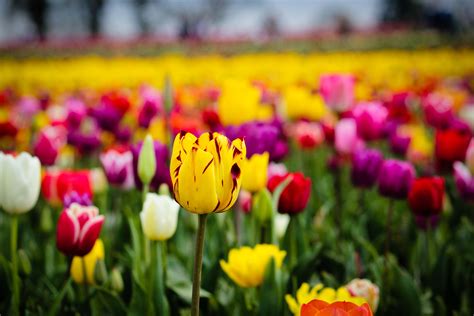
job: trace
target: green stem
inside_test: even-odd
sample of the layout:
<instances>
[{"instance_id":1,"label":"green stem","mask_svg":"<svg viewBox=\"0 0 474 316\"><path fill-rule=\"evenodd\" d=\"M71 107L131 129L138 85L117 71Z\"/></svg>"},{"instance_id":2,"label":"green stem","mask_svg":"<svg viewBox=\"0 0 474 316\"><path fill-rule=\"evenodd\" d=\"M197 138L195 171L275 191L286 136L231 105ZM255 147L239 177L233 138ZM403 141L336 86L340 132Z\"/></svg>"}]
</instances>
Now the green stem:
<instances>
[{"instance_id":1,"label":"green stem","mask_svg":"<svg viewBox=\"0 0 474 316\"><path fill-rule=\"evenodd\" d=\"M337 166L335 171L334 172L334 183L335 205L335 210L334 214L337 231L338 234L340 235L342 231L342 211L341 178L341 166Z\"/></svg>"},{"instance_id":2,"label":"green stem","mask_svg":"<svg viewBox=\"0 0 474 316\"><path fill-rule=\"evenodd\" d=\"M165 250L166 244L165 240L162 242L156 242L152 245L156 252L156 257L157 261L155 266L156 274L155 278L156 278L155 286L156 286L155 296L155 300L157 303L157 307L155 311L156 315L169 315L169 307L165 291L166 278L165 275L166 267L165 269L166 255Z\"/></svg>"},{"instance_id":3,"label":"green stem","mask_svg":"<svg viewBox=\"0 0 474 316\"><path fill-rule=\"evenodd\" d=\"M394 200L390 198L389 203L387 215L386 230L385 250L385 261L387 261L390 247L391 237L392 229L391 231L392 222L391 224L392 219L392 215L393 211Z\"/></svg>"},{"instance_id":4,"label":"green stem","mask_svg":"<svg viewBox=\"0 0 474 316\"><path fill-rule=\"evenodd\" d=\"M81 257L81 262L83 274L83 287L85 295L85 299L87 299L88 293L88 281L87 268L86 264L85 259L84 257Z\"/></svg>"},{"instance_id":5,"label":"green stem","mask_svg":"<svg viewBox=\"0 0 474 316\"><path fill-rule=\"evenodd\" d=\"M193 278L192 303L191 312L191 316L198 316L199 314L200 285L201 281L202 264L205 229L208 214L199 214L198 216L199 222L197 234L196 238L195 253L194 261Z\"/></svg>"},{"instance_id":6,"label":"green stem","mask_svg":"<svg viewBox=\"0 0 474 316\"><path fill-rule=\"evenodd\" d=\"M147 193L149 192L149 183L145 184L143 184L142 197L143 203L145 202Z\"/></svg>"},{"instance_id":7,"label":"green stem","mask_svg":"<svg viewBox=\"0 0 474 316\"><path fill-rule=\"evenodd\" d=\"M19 295L20 291L19 284L18 266L17 259L17 252L18 230L18 215L15 214L11 216L11 236L10 240L11 244L11 251L12 273L12 302L11 309L12 315L19 315Z\"/></svg>"}]
</instances>

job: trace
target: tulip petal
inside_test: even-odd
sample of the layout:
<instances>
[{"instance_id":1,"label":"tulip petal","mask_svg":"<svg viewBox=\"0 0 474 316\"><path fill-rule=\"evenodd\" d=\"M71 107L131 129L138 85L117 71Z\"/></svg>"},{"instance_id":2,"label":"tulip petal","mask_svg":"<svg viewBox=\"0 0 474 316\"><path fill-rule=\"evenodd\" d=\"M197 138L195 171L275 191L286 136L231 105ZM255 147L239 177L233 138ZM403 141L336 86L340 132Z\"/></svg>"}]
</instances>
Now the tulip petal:
<instances>
[{"instance_id":1,"label":"tulip petal","mask_svg":"<svg viewBox=\"0 0 474 316\"><path fill-rule=\"evenodd\" d=\"M319 312L329 306L329 303L328 303L324 301L316 299L306 304L302 305L301 310L301 316L311 316L318 315Z\"/></svg>"},{"instance_id":2,"label":"tulip petal","mask_svg":"<svg viewBox=\"0 0 474 316\"><path fill-rule=\"evenodd\" d=\"M175 197L179 204L191 212L200 214L214 212L219 206L219 202L217 198L215 182L215 173L214 160L212 155L196 146L192 148L190 152L185 156L181 166L178 170L178 173L175 182L173 183L174 187Z\"/></svg>"},{"instance_id":3,"label":"tulip petal","mask_svg":"<svg viewBox=\"0 0 474 316\"><path fill-rule=\"evenodd\" d=\"M174 141L173 146L172 154L170 164L170 175L172 180L173 186L176 181L179 171L179 169L183 162L184 158L190 151L197 139L193 134L189 133L182 132L177 134Z\"/></svg>"},{"instance_id":4,"label":"tulip petal","mask_svg":"<svg viewBox=\"0 0 474 316\"><path fill-rule=\"evenodd\" d=\"M101 229L104 221L104 216L100 215L100 216L95 217L87 222L82 229L79 237L78 248L78 255L83 256L89 253L94 245L100 234Z\"/></svg>"},{"instance_id":5,"label":"tulip petal","mask_svg":"<svg viewBox=\"0 0 474 316\"><path fill-rule=\"evenodd\" d=\"M65 210L61 214L58 221L56 236L56 245L59 250L67 255L73 255L80 235L80 226L78 221L76 217L69 211Z\"/></svg>"}]
</instances>

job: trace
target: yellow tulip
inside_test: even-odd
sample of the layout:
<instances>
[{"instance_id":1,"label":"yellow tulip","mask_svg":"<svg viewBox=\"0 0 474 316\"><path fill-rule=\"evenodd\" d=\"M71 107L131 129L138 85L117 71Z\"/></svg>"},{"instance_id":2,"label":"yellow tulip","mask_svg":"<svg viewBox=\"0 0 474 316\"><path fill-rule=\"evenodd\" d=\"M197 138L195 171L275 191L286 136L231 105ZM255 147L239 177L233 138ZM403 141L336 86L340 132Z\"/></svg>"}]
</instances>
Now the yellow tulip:
<instances>
[{"instance_id":1,"label":"yellow tulip","mask_svg":"<svg viewBox=\"0 0 474 316\"><path fill-rule=\"evenodd\" d=\"M79 284L84 284L84 269L82 260L86 261L85 262L86 276L86 280L88 284L95 284L94 275L95 268L98 261L104 259L104 246L102 240L98 239L95 243L92 249L86 256L82 257L74 257L72 263L70 271L72 279Z\"/></svg>"},{"instance_id":2,"label":"yellow tulip","mask_svg":"<svg viewBox=\"0 0 474 316\"><path fill-rule=\"evenodd\" d=\"M270 106L260 104L260 91L246 80L228 79L223 84L221 96L219 97L218 108L219 117L224 125L235 124L241 124L249 121L258 120L269 120L273 114Z\"/></svg>"},{"instance_id":3,"label":"yellow tulip","mask_svg":"<svg viewBox=\"0 0 474 316\"><path fill-rule=\"evenodd\" d=\"M361 297L353 297L350 293L345 287L341 287L337 289L326 287L319 283L312 288L311 289L309 283L303 283L297 291L295 297L293 297L289 294L285 295L285 299L291 312L296 316L300 316L300 310L302 305L307 303L315 299L324 301L328 303L332 303L338 301L344 301L353 303L357 305L361 305L367 301Z\"/></svg>"},{"instance_id":4,"label":"yellow tulip","mask_svg":"<svg viewBox=\"0 0 474 316\"><path fill-rule=\"evenodd\" d=\"M286 113L289 119L299 119L304 118L314 120L319 120L329 113L325 106L321 96L311 94L310 90L302 87L296 86L290 86L285 90L284 95Z\"/></svg>"},{"instance_id":5,"label":"yellow tulip","mask_svg":"<svg viewBox=\"0 0 474 316\"><path fill-rule=\"evenodd\" d=\"M256 192L266 187L267 181L267 172L269 160L269 156L268 152L261 154L256 154L252 155L250 159L245 158L243 162L242 171L242 187L246 190L252 192Z\"/></svg>"},{"instance_id":6,"label":"yellow tulip","mask_svg":"<svg viewBox=\"0 0 474 316\"><path fill-rule=\"evenodd\" d=\"M263 281L266 268L272 257L274 260L277 268L281 268L283 260L286 255L285 251L280 250L277 246L269 244L258 244L253 248L247 247L235 248L230 250L227 262L223 260L220 261L220 266L228 276L231 279L238 285L245 288L259 286Z\"/></svg>"},{"instance_id":7,"label":"yellow tulip","mask_svg":"<svg viewBox=\"0 0 474 316\"><path fill-rule=\"evenodd\" d=\"M215 212L223 212L229 209L235 202L240 191L242 162L246 154L245 142L239 138L231 142L228 138L218 133L204 133L198 138L192 134L182 132L175 137L170 166L170 172L176 201L184 208L193 213L204 214Z\"/></svg>"}]
</instances>

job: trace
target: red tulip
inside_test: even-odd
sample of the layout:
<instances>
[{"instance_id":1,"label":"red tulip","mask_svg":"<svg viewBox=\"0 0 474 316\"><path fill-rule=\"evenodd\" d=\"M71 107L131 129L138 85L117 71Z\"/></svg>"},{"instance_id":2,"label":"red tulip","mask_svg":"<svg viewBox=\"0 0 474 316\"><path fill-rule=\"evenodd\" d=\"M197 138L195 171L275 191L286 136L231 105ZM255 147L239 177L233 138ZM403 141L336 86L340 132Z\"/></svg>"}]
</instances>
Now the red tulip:
<instances>
[{"instance_id":1,"label":"red tulip","mask_svg":"<svg viewBox=\"0 0 474 316\"><path fill-rule=\"evenodd\" d=\"M442 212L445 189L444 178L440 177L423 177L415 180L413 183L408 196L408 202L411 210L415 216L417 225L421 228L425 228L429 226L435 226L439 218L439 214Z\"/></svg>"},{"instance_id":2,"label":"red tulip","mask_svg":"<svg viewBox=\"0 0 474 316\"><path fill-rule=\"evenodd\" d=\"M278 205L278 211L281 213L296 214L304 210L308 202L310 196L311 188L311 182L310 178L305 178L303 174L299 172L294 173L289 173L285 175L276 175L271 178L268 183L268 189L272 192L278 187L280 183L284 181L288 176L292 177L291 181L286 187L283 191L280 197Z\"/></svg>"},{"instance_id":3,"label":"red tulip","mask_svg":"<svg viewBox=\"0 0 474 316\"><path fill-rule=\"evenodd\" d=\"M66 195L74 191L79 195L88 195L92 200L93 194L89 171L85 170L79 171L59 171L47 171L43 178L41 187L43 196L52 204L57 205L61 203Z\"/></svg>"},{"instance_id":4,"label":"red tulip","mask_svg":"<svg viewBox=\"0 0 474 316\"><path fill-rule=\"evenodd\" d=\"M412 186L408 196L409 205L414 214L424 216L436 215L442 212L444 193L444 179L441 177L423 177L415 180L412 184Z\"/></svg>"},{"instance_id":5,"label":"red tulip","mask_svg":"<svg viewBox=\"0 0 474 316\"><path fill-rule=\"evenodd\" d=\"M104 216L100 215L98 209L93 206L84 206L74 203L70 207L63 210L59 218L57 227L56 242L57 248L63 253L68 256L85 256L90 252L99 236L104 220Z\"/></svg>"},{"instance_id":6,"label":"red tulip","mask_svg":"<svg viewBox=\"0 0 474 316\"><path fill-rule=\"evenodd\" d=\"M372 316L373 314L370 308L369 304L365 303L360 306L353 303L347 302L335 302L331 304L324 301L315 299L301 307L301 316Z\"/></svg>"},{"instance_id":7,"label":"red tulip","mask_svg":"<svg viewBox=\"0 0 474 316\"><path fill-rule=\"evenodd\" d=\"M435 154L438 166L441 170L451 170L453 163L457 161L464 161L467 149L471 139L471 135L470 131L464 128L456 128L452 127L444 130L440 129L436 130L435 143Z\"/></svg>"}]
</instances>

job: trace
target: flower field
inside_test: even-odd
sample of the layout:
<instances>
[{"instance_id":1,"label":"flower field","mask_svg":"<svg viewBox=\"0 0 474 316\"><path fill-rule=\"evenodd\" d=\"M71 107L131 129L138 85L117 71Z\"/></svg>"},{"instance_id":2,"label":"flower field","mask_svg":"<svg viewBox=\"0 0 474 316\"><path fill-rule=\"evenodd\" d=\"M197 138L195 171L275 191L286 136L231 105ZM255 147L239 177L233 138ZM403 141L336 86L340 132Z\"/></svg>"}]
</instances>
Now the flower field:
<instances>
[{"instance_id":1,"label":"flower field","mask_svg":"<svg viewBox=\"0 0 474 316\"><path fill-rule=\"evenodd\" d=\"M473 315L474 301L474 50L435 49L315 53L263 53L228 55L165 55L157 57L89 56L66 58L0 59L0 285L0 315L454 315Z\"/></svg>"}]
</instances>

